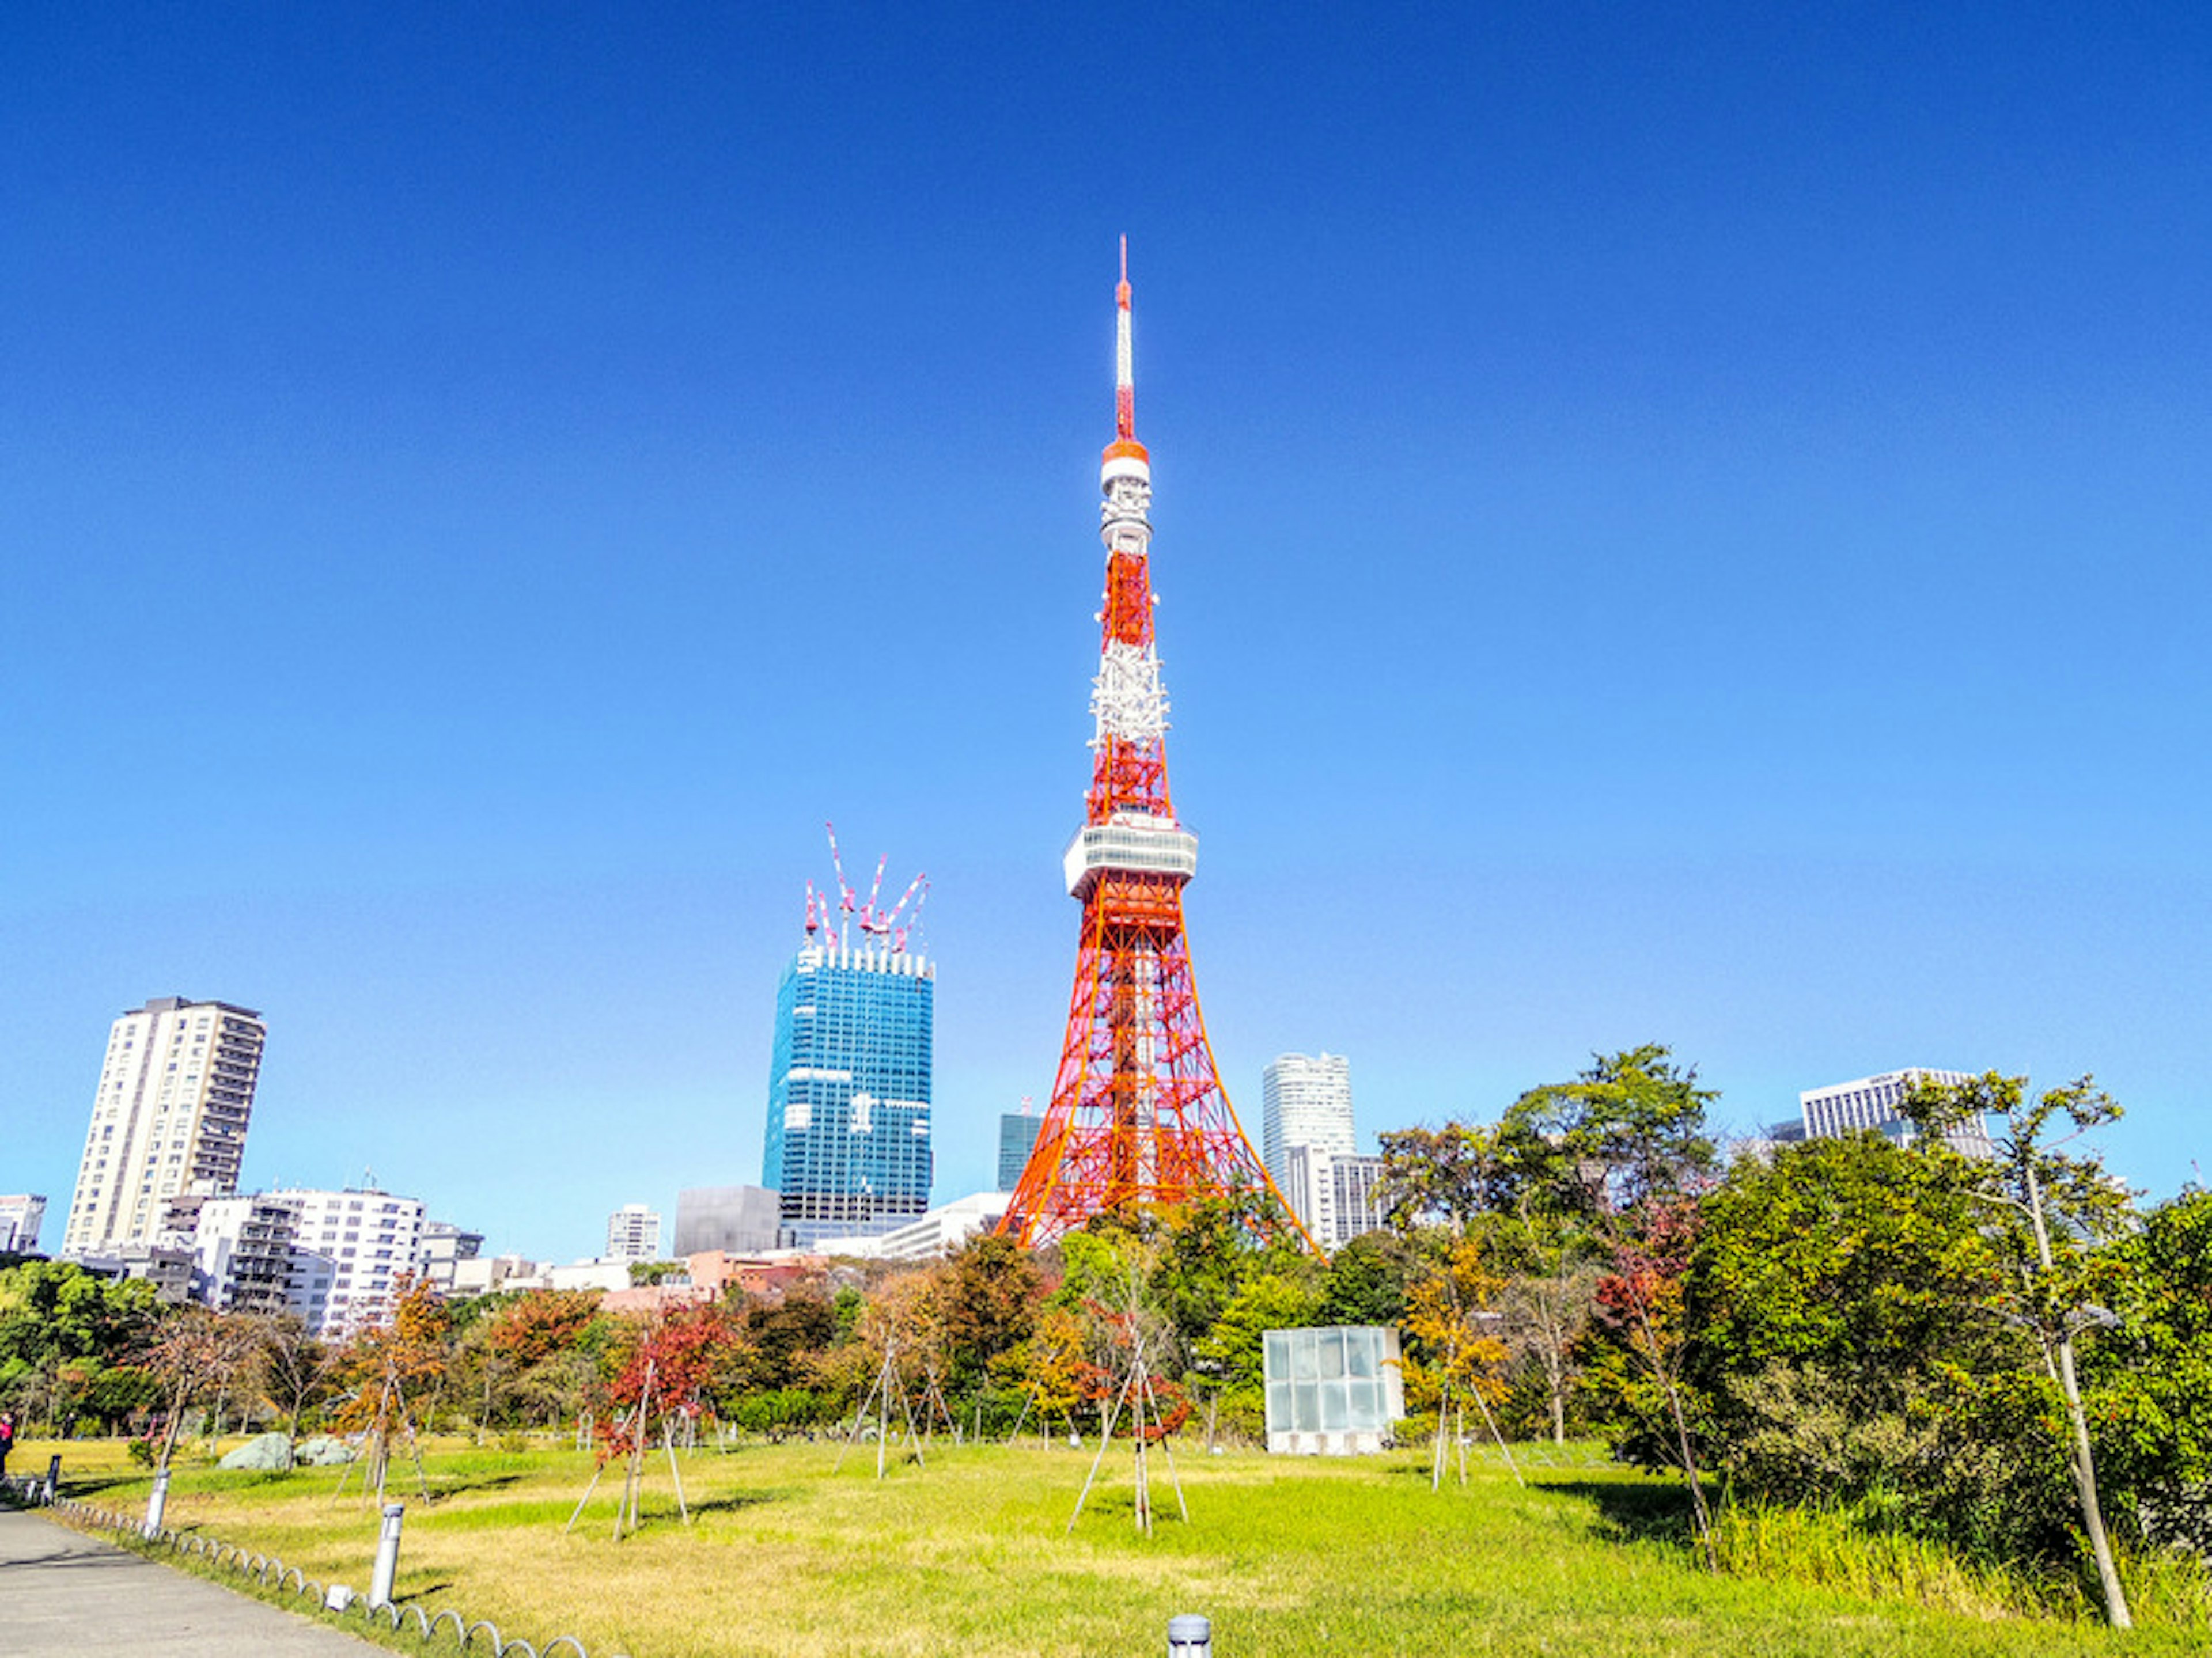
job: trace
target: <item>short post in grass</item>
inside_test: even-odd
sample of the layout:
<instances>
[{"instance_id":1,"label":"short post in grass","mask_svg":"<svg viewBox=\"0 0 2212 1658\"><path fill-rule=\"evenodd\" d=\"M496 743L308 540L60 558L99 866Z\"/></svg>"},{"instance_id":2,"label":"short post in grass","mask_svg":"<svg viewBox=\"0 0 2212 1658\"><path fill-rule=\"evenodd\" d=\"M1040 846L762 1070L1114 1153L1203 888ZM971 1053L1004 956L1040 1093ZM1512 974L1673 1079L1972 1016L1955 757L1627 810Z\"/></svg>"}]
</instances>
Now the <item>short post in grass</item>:
<instances>
[{"instance_id":1,"label":"short post in grass","mask_svg":"<svg viewBox=\"0 0 2212 1658\"><path fill-rule=\"evenodd\" d=\"M1168 1628L1168 1658L1211 1658L1211 1620L1203 1615L1184 1614L1170 1619Z\"/></svg>"},{"instance_id":2,"label":"short post in grass","mask_svg":"<svg viewBox=\"0 0 2212 1658\"><path fill-rule=\"evenodd\" d=\"M49 1506L58 1500L58 1482L63 1457L58 1453L51 1456L48 1468L44 1481L44 1500Z\"/></svg>"},{"instance_id":3,"label":"short post in grass","mask_svg":"<svg viewBox=\"0 0 2212 1658\"><path fill-rule=\"evenodd\" d=\"M149 1497L145 1516L142 1527L142 1535L149 1541L159 1537L162 1528L170 1482L170 1470L165 1467L157 1470Z\"/></svg>"},{"instance_id":4,"label":"short post in grass","mask_svg":"<svg viewBox=\"0 0 2212 1658\"><path fill-rule=\"evenodd\" d=\"M404 1510L403 1503L393 1503L383 1506L381 1528L377 1552L374 1564L368 1602L371 1609L391 1604L400 1546Z\"/></svg>"}]
</instances>

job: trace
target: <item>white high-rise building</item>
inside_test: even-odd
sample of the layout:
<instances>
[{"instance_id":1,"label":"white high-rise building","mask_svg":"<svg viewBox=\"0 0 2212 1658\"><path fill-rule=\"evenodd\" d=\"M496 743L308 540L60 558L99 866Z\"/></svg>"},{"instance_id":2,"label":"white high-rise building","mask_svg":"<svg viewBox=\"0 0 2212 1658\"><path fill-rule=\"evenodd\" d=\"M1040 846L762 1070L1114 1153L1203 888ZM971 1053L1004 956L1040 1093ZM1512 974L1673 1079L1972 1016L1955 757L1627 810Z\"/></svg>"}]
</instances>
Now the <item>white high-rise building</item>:
<instances>
[{"instance_id":1,"label":"white high-rise building","mask_svg":"<svg viewBox=\"0 0 2212 1658\"><path fill-rule=\"evenodd\" d=\"M0 1252L29 1254L36 1251L46 1201L43 1195L16 1194L0 1196Z\"/></svg>"},{"instance_id":2,"label":"white high-rise building","mask_svg":"<svg viewBox=\"0 0 2212 1658\"><path fill-rule=\"evenodd\" d=\"M1878 1132L1907 1145L1914 1134L1911 1124L1899 1114L1905 1095L1922 1079L1952 1086L1972 1080L1966 1073L1924 1067L1911 1067L1800 1092L1802 1134L1807 1139L1832 1138L1864 1131ZM1951 1127L1942 1138L1955 1150L1967 1156L1990 1156L1994 1149L1984 1122L1976 1121Z\"/></svg>"},{"instance_id":3,"label":"white high-rise building","mask_svg":"<svg viewBox=\"0 0 2212 1658\"><path fill-rule=\"evenodd\" d=\"M1262 1154L1271 1176L1288 1197L1288 1148L1302 1145L1331 1156L1349 1156L1357 1149L1347 1059L1325 1052L1316 1056L1284 1054L1264 1068L1262 1097Z\"/></svg>"},{"instance_id":4,"label":"white high-rise building","mask_svg":"<svg viewBox=\"0 0 2212 1658\"><path fill-rule=\"evenodd\" d=\"M266 1031L259 1013L220 1002L194 1002L173 997L151 999L143 1009L119 1016L112 1028L64 1238L64 1254L81 1256L152 1242L161 1227L167 1200L195 1187L217 1195L235 1193Z\"/></svg>"},{"instance_id":5,"label":"white high-rise building","mask_svg":"<svg viewBox=\"0 0 2212 1658\"><path fill-rule=\"evenodd\" d=\"M606 1244L602 1259L611 1261L652 1262L659 1260L661 1217L645 1205L631 1203L615 1212L609 1218Z\"/></svg>"}]
</instances>

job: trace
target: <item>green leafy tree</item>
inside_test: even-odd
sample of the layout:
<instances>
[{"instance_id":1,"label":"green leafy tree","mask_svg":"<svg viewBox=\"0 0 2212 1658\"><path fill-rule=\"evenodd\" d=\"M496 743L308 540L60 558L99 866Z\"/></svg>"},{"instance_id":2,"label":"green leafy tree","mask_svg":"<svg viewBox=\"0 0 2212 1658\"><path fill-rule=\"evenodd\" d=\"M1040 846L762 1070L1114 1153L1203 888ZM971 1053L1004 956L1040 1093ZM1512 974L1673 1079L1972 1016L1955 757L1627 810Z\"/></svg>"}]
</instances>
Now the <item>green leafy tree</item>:
<instances>
[{"instance_id":1,"label":"green leafy tree","mask_svg":"<svg viewBox=\"0 0 2212 1658\"><path fill-rule=\"evenodd\" d=\"M1506 1112L1498 1129L1497 1157L1513 1174L1515 1194L1530 1184L1541 1184L1546 1207L1604 1215L1697 1193L1709 1183L1719 1164L1718 1150L1706 1127L1706 1112L1717 1093L1698 1086L1695 1067L1678 1066L1666 1045L1649 1043L1608 1055L1593 1055L1594 1064L1571 1081L1541 1085L1523 1094Z\"/></svg>"},{"instance_id":2,"label":"green leafy tree","mask_svg":"<svg viewBox=\"0 0 2212 1658\"><path fill-rule=\"evenodd\" d=\"M1211 1330L1195 1344L1194 1357L1218 1393L1218 1405L1236 1426L1250 1434L1265 1430L1263 1335L1268 1330L1305 1327L1316 1322L1322 1299L1310 1274L1265 1271L1247 1277Z\"/></svg>"},{"instance_id":3,"label":"green leafy tree","mask_svg":"<svg viewBox=\"0 0 2212 1658\"><path fill-rule=\"evenodd\" d=\"M744 1310L744 1324L748 1357L742 1378L744 1388L767 1392L805 1387L808 1357L830 1347L839 1335L839 1318L827 1297L811 1291L793 1291L779 1301L754 1303Z\"/></svg>"},{"instance_id":4,"label":"green leafy tree","mask_svg":"<svg viewBox=\"0 0 2212 1658\"><path fill-rule=\"evenodd\" d=\"M951 1254L945 1263L939 1294L945 1350L952 1382L965 1391L980 1389L1008 1354L1032 1334L1045 1291L1042 1275L1032 1255L1009 1238L979 1233Z\"/></svg>"},{"instance_id":5,"label":"green leafy tree","mask_svg":"<svg viewBox=\"0 0 2212 1658\"><path fill-rule=\"evenodd\" d=\"M2085 1376L2098 1422L2098 1464L2111 1470L2139 1529L2153 1542L2212 1555L2212 1193L2195 1189L2150 1212L2140 1230L2113 1249L2116 1325L2086 1355Z\"/></svg>"},{"instance_id":6,"label":"green leafy tree","mask_svg":"<svg viewBox=\"0 0 2212 1658\"><path fill-rule=\"evenodd\" d=\"M2119 1117L2122 1108L2087 1077L2028 1100L2026 1078L1992 1072L1954 1084L1922 1078L1900 1107L1936 1156L1959 1158L1941 1142L1943 1130L1996 1119L2002 1125L1992 1160L1966 1160L1975 1196L1995 1206L1995 1238L2008 1269L1997 1309L2034 1337L2065 1412L2066 1460L2110 1623L2126 1628L2132 1621L2110 1542L2098 1485L2094 1445L2080 1385L2075 1344L2082 1332L2116 1321L2104 1305L2114 1285L2114 1259L2094 1248L2120 1235L2132 1216L2129 1196L2094 1157L2064 1153L2060 1149Z\"/></svg>"},{"instance_id":7,"label":"green leafy tree","mask_svg":"<svg viewBox=\"0 0 2212 1658\"><path fill-rule=\"evenodd\" d=\"M37 1261L0 1272L0 1366L14 1362L33 1365L57 1358L121 1362L143 1351L162 1313L154 1285L141 1279L112 1280L88 1273L69 1263Z\"/></svg>"},{"instance_id":8,"label":"green leafy tree","mask_svg":"<svg viewBox=\"0 0 2212 1658\"><path fill-rule=\"evenodd\" d=\"M1393 1225L1402 1231L1437 1224L1462 1233L1479 1217L1509 1206L1528 1171L1525 1145L1509 1142L1498 1127L1449 1122L1441 1128L1415 1127L1383 1133L1378 1137L1384 1168L1378 1198Z\"/></svg>"},{"instance_id":9,"label":"green leafy tree","mask_svg":"<svg viewBox=\"0 0 2212 1658\"><path fill-rule=\"evenodd\" d=\"M1321 1293L1321 1304L1313 1321L1322 1325L1380 1326L1395 1327L1403 1322L1408 1284L1419 1264L1418 1254L1406 1238L1389 1230L1358 1234L1339 1248L1331 1259Z\"/></svg>"},{"instance_id":10,"label":"green leafy tree","mask_svg":"<svg viewBox=\"0 0 2212 1658\"><path fill-rule=\"evenodd\" d=\"M1881 1494L1925 1515L1946 1515L1995 1539L2018 1527L2018 1469L1988 1429L1982 1379L2015 1373L2030 1357L2025 1336L1986 1310L2002 1287L2000 1261L1984 1230L1986 1216L1959 1160L1927 1157L1872 1133L1781 1148L1769 1161L1743 1160L1701 1204L1698 1236L1683 1284L1683 1314L1691 1333L1685 1380L1702 1402L1709 1457L1743 1495L1775 1500L1819 1498L1854 1504Z\"/></svg>"},{"instance_id":11,"label":"green leafy tree","mask_svg":"<svg viewBox=\"0 0 2212 1658\"><path fill-rule=\"evenodd\" d=\"M1499 1302L1502 1337L1510 1357L1516 1401L1529 1401L1556 1442L1565 1442L1580 1372L1577 1355L1590 1321L1596 1287L1601 1275L1601 1259L1595 1236L1583 1218L1544 1204L1540 1189L1530 1187L1519 1193L1510 1212L1488 1216L1483 1235L1492 1258L1507 1278Z\"/></svg>"}]
</instances>

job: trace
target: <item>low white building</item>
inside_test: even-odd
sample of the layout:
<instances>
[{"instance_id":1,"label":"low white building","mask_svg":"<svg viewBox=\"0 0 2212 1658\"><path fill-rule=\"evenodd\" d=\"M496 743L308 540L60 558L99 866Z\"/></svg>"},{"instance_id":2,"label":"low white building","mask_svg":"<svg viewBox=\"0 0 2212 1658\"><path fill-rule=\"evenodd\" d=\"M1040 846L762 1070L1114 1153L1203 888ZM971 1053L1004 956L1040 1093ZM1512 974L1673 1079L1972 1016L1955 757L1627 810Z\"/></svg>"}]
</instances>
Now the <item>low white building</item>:
<instances>
[{"instance_id":1,"label":"low white building","mask_svg":"<svg viewBox=\"0 0 2212 1658\"><path fill-rule=\"evenodd\" d=\"M468 1231L450 1223L427 1220L422 1228L420 1256L422 1274L442 1295L453 1295L460 1264L475 1260L484 1242L483 1234Z\"/></svg>"},{"instance_id":2,"label":"low white building","mask_svg":"<svg viewBox=\"0 0 2212 1658\"><path fill-rule=\"evenodd\" d=\"M562 1291L612 1291L630 1288L631 1279L628 1261L590 1260L550 1267L545 1274L550 1288Z\"/></svg>"},{"instance_id":3,"label":"low white building","mask_svg":"<svg viewBox=\"0 0 2212 1658\"><path fill-rule=\"evenodd\" d=\"M975 1193L930 1211L915 1220L883 1234L822 1241L805 1253L820 1256L842 1256L863 1260L917 1260L937 1259L956 1248L975 1233L995 1228L1006 1212L1011 1195L1003 1192Z\"/></svg>"},{"instance_id":4,"label":"low white building","mask_svg":"<svg viewBox=\"0 0 2212 1658\"><path fill-rule=\"evenodd\" d=\"M547 1265L512 1254L492 1256L473 1255L453 1262L449 1293L457 1298L471 1298L483 1295L551 1288Z\"/></svg>"}]
</instances>

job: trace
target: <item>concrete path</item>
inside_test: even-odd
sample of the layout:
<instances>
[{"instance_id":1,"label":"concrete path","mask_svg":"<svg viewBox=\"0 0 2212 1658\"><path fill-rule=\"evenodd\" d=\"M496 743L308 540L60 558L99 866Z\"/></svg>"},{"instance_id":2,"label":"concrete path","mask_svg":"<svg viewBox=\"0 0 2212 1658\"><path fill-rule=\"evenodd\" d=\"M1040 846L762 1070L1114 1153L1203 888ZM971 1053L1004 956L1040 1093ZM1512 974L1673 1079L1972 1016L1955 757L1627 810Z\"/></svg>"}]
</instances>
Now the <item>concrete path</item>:
<instances>
[{"instance_id":1,"label":"concrete path","mask_svg":"<svg viewBox=\"0 0 2212 1658\"><path fill-rule=\"evenodd\" d=\"M0 1508L0 1653L13 1658L64 1658L125 1653L159 1658L361 1658L386 1651L346 1633L72 1530L34 1512Z\"/></svg>"}]
</instances>

